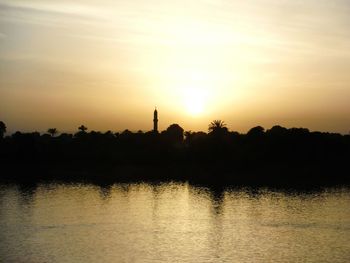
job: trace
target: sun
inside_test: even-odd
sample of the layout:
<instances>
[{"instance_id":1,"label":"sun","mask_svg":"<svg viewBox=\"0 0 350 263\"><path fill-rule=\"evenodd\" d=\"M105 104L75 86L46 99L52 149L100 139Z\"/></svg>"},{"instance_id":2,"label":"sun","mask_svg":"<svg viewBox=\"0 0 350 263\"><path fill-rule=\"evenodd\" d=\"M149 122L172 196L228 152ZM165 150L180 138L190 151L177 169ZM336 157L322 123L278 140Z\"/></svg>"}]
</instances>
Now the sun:
<instances>
[{"instance_id":1,"label":"sun","mask_svg":"<svg viewBox=\"0 0 350 263\"><path fill-rule=\"evenodd\" d=\"M202 90L195 88L189 88L185 90L184 99L185 108L187 113L192 116L199 116L203 114L204 113L207 102L206 93Z\"/></svg>"},{"instance_id":2,"label":"sun","mask_svg":"<svg viewBox=\"0 0 350 263\"><path fill-rule=\"evenodd\" d=\"M169 95L167 96L171 95L168 100L172 103L178 108L180 107L182 113L188 116L193 117L203 117L210 112L210 108L212 108L212 103L214 99L215 91L213 84L216 79L212 79L209 73L204 69L197 69L188 65L187 68L175 68L168 74L169 78L168 82L171 83L168 87Z\"/></svg>"},{"instance_id":3,"label":"sun","mask_svg":"<svg viewBox=\"0 0 350 263\"><path fill-rule=\"evenodd\" d=\"M188 100L186 102L186 109L189 114L194 116L201 115L199 114L203 113L204 103L200 100L197 98L188 98Z\"/></svg>"}]
</instances>

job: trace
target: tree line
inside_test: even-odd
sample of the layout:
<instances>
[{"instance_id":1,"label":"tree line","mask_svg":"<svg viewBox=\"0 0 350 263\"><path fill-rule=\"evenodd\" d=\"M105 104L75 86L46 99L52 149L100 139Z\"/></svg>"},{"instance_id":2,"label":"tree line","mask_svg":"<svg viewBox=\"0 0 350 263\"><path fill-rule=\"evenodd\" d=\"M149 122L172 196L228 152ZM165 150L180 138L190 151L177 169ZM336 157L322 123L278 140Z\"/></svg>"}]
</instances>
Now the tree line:
<instances>
[{"instance_id":1,"label":"tree line","mask_svg":"<svg viewBox=\"0 0 350 263\"><path fill-rule=\"evenodd\" d=\"M160 133L152 131L145 132L141 131L133 132L126 130L120 133L91 131L84 125L79 126L75 134L63 133L59 134L57 128L49 128L46 133L42 134L35 132L28 133L16 132L5 137L6 125L0 121L0 162L4 164L37 164L87 168L91 166L106 167L127 165L132 166L146 166L159 168L166 167L198 167L204 171L211 171L210 179L217 178L231 180L234 172L247 174L243 177L252 180L278 180L280 175L285 180L293 179L310 181L323 180L342 182L349 182L350 135L342 135L337 133L319 132L312 132L305 128L286 128L278 125L266 130L262 126L253 127L245 134L230 130L222 120L214 120L209 124L207 132L199 131L185 131L179 124L173 124Z\"/></svg>"}]
</instances>

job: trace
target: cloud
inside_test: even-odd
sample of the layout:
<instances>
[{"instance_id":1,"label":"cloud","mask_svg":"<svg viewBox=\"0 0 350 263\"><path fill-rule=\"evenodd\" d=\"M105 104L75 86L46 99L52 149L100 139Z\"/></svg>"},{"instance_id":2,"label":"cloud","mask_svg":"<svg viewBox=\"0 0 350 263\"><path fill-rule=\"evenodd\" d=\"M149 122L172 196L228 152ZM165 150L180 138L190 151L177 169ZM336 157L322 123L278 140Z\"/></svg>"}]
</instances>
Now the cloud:
<instances>
[{"instance_id":1,"label":"cloud","mask_svg":"<svg viewBox=\"0 0 350 263\"><path fill-rule=\"evenodd\" d=\"M52 2L52 4L37 4L31 1L25 2L18 2L14 1L12 2L4 1L0 3L0 17L1 21L10 22L30 23L35 24L42 24L48 26L52 26L65 24L81 22L82 23L96 23L99 21L103 21L103 15L98 13L100 10L85 5L73 4L57 4L60 2Z\"/></svg>"}]
</instances>

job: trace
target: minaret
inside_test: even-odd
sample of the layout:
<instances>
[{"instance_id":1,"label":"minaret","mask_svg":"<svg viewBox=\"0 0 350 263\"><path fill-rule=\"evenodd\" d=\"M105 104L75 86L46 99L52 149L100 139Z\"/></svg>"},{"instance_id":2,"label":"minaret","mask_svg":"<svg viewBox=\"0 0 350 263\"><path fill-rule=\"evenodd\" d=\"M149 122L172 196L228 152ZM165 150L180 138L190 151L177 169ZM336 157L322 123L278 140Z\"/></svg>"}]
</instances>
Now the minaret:
<instances>
[{"instance_id":1,"label":"minaret","mask_svg":"<svg viewBox=\"0 0 350 263\"><path fill-rule=\"evenodd\" d=\"M157 133L158 133L158 113L156 107L154 111L153 126L153 131Z\"/></svg>"}]
</instances>

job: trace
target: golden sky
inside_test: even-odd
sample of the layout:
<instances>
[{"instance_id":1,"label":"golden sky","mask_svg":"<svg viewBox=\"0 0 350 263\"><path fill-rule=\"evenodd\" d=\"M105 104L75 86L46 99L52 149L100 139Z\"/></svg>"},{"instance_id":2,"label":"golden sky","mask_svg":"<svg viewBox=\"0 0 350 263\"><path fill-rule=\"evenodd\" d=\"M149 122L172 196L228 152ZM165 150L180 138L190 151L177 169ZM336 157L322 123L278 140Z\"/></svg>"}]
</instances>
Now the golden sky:
<instances>
[{"instance_id":1,"label":"golden sky","mask_svg":"<svg viewBox=\"0 0 350 263\"><path fill-rule=\"evenodd\" d=\"M350 126L350 0L252 0L248 1L234 0L171 0L78 0L74 1L26 0L0 0L0 119L6 123L9 131L21 130L28 131L34 130L43 131L52 126L61 131L75 131L81 123L94 130L152 130L153 107L159 108L159 129L164 129L173 123L178 123L186 130L206 130L210 121L214 119L223 119L230 129L243 132L256 125L269 128L276 123L287 127L306 127L315 130L349 133Z\"/></svg>"}]
</instances>

